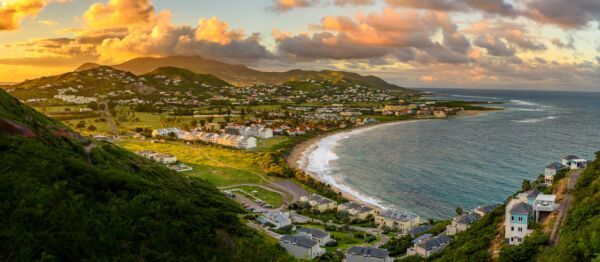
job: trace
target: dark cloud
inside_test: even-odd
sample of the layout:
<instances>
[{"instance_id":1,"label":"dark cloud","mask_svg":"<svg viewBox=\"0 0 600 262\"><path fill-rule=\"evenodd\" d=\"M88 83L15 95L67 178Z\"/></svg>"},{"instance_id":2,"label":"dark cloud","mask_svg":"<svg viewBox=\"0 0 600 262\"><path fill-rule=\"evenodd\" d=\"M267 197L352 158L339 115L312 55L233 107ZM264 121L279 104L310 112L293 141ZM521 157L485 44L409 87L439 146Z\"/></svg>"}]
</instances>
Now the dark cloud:
<instances>
[{"instance_id":1,"label":"dark cloud","mask_svg":"<svg viewBox=\"0 0 600 262\"><path fill-rule=\"evenodd\" d=\"M600 21L600 1L596 0L531 0L526 2L526 9L523 13L529 18L542 23L548 23L557 25L564 28L580 28L586 26L589 22L596 21Z\"/></svg>"},{"instance_id":2,"label":"dark cloud","mask_svg":"<svg viewBox=\"0 0 600 262\"><path fill-rule=\"evenodd\" d=\"M311 36L303 35L294 36L277 39L279 54L290 54L296 57L315 59L354 59L380 57L389 53L391 49L387 47L357 44L352 41L344 34L335 35L329 32L321 32Z\"/></svg>"},{"instance_id":3,"label":"dark cloud","mask_svg":"<svg viewBox=\"0 0 600 262\"><path fill-rule=\"evenodd\" d=\"M472 10L477 10L492 14L498 14L508 16L514 16L519 13L513 5L503 0L429 0L425 1L421 0L387 0L385 1L389 6L399 7L403 7L441 11L461 11L466 12Z\"/></svg>"},{"instance_id":4,"label":"dark cloud","mask_svg":"<svg viewBox=\"0 0 600 262\"><path fill-rule=\"evenodd\" d=\"M339 6L354 6L367 5L371 5L375 3L375 1L373 0L334 0L333 3L334 5Z\"/></svg>"},{"instance_id":5,"label":"dark cloud","mask_svg":"<svg viewBox=\"0 0 600 262\"><path fill-rule=\"evenodd\" d=\"M488 54L494 56L504 56L509 57L515 55L515 50L513 49L507 44L498 37L490 35L481 35L474 40L474 45L481 47L487 50Z\"/></svg>"},{"instance_id":6,"label":"dark cloud","mask_svg":"<svg viewBox=\"0 0 600 262\"><path fill-rule=\"evenodd\" d=\"M574 50L575 48L575 40L573 36L571 35L569 35L566 43L564 42L560 39L559 38L555 38L551 40L551 43L557 47L562 48Z\"/></svg>"}]
</instances>

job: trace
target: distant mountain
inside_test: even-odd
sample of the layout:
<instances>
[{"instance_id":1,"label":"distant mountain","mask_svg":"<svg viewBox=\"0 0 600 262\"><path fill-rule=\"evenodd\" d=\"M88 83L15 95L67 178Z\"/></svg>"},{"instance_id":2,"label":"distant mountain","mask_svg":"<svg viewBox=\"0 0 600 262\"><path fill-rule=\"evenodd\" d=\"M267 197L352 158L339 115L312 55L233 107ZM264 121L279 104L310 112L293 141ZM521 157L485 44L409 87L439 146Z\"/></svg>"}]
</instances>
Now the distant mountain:
<instances>
[{"instance_id":1,"label":"distant mountain","mask_svg":"<svg viewBox=\"0 0 600 262\"><path fill-rule=\"evenodd\" d=\"M264 72L252 69L242 65L234 65L225 63L196 56L192 57L186 56L172 56L170 57L156 58L146 57L133 59L118 65L112 65L113 68L120 70L128 71L138 75L147 73L161 67L173 67L186 69L198 74L210 74L238 86L251 85L262 83L282 84L291 81L308 80L340 82L344 81L353 84L360 84L365 86L390 90L409 92L414 92L414 91L391 84L375 76L364 76L351 72L325 70L321 71L292 70L284 72ZM100 65L99 64L85 63L76 70L86 70Z\"/></svg>"},{"instance_id":2,"label":"distant mountain","mask_svg":"<svg viewBox=\"0 0 600 262\"><path fill-rule=\"evenodd\" d=\"M184 176L109 143L90 141L60 123L49 118L20 102L0 89L0 167L0 191L2 222L0 229L0 261L35 261L39 260L70 261L289 261L287 254L272 241L243 224L237 216L244 212L239 205L226 197L216 188L205 180Z\"/></svg>"}]
</instances>

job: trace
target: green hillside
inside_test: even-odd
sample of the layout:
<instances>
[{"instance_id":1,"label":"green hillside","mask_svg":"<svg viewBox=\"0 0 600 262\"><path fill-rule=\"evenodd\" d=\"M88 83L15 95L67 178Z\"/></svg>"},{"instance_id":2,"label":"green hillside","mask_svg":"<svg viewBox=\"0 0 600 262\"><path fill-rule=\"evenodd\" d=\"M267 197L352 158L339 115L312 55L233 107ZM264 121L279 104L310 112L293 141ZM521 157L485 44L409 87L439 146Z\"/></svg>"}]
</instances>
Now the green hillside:
<instances>
[{"instance_id":1,"label":"green hillside","mask_svg":"<svg viewBox=\"0 0 600 262\"><path fill-rule=\"evenodd\" d=\"M132 261L170 260L175 261L287 261L288 257L274 242L266 239L244 225L238 217L243 211L236 203L228 199L206 181L185 177L108 143L87 141L62 125L23 105L4 91L0 91L0 150L2 154L0 180L0 208L2 224L0 228L0 259L7 261L54 260L61 261Z\"/></svg>"},{"instance_id":2,"label":"green hillside","mask_svg":"<svg viewBox=\"0 0 600 262\"><path fill-rule=\"evenodd\" d=\"M154 70L149 73L142 75L151 81L156 81L156 76L162 75L166 76L175 77L182 81L182 86L193 86L198 83L221 87L224 86L230 86L232 85L212 75L208 74L197 74L193 72L186 69L179 68L173 67L162 67Z\"/></svg>"}]
</instances>

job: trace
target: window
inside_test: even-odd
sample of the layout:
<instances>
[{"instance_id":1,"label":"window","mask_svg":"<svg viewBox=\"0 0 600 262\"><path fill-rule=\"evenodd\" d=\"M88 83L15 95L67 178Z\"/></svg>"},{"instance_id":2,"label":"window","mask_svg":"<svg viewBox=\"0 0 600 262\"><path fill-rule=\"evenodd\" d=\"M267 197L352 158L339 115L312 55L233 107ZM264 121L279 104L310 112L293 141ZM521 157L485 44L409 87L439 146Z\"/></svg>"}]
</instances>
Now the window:
<instances>
[{"instance_id":1,"label":"window","mask_svg":"<svg viewBox=\"0 0 600 262\"><path fill-rule=\"evenodd\" d=\"M511 221L514 221L514 216L511 216Z\"/></svg>"},{"instance_id":2,"label":"window","mask_svg":"<svg viewBox=\"0 0 600 262\"><path fill-rule=\"evenodd\" d=\"M514 231L514 227L511 227L511 231Z\"/></svg>"},{"instance_id":3,"label":"window","mask_svg":"<svg viewBox=\"0 0 600 262\"><path fill-rule=\"evenodd\" d=\"M522 227L518 227L518 232L522 232L522 230L523 232Z\"/></svg>"},{"instance_id":4,"label":"window","mask_svg":"<svg viewBox=\"0 0 600 262\"><path fill-rule=\"evenodd\" d=\"M523 217L518 217L518 221L523 221Z\"/></svg>"}]
</instances>

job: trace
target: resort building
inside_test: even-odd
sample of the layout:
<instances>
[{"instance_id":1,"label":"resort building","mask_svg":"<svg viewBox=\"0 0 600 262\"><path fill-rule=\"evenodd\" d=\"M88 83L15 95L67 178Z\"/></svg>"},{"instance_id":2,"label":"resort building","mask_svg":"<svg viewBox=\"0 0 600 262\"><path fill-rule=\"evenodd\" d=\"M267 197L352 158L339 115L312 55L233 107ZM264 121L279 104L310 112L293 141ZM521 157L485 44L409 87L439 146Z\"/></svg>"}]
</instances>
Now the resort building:
<instances>
[{"instance_id":1,"label":"resort building","mask_svg":"<svg viewBox=\"0 0 600 262\"><path fill-rule=\"evenodd\" d=\"M393 258L389 256L389 252L387 250L378 248L363 246L353 246L348 248L345 254L345 261L348 262L393 262Z\"/></svg>"},{"instance_id":2,"label":"resort building","mask_svg":"<svg viewBox=\"0 0 600 262\"><path fill-rule=\"evenodd\" d=\"M554 178L559 170L564 166L557 162L555 162L546 166L544 171L545 185L550 186L553 184L554 180Z\"/></svg>"},{"instance_id":3,"label":"resort building","mask_svg":"<svg viewBox=\"0 0 600 262\"><path fill-rule=\"evenodd\" d=\"M419 241L413 241L414 245L413 247L407 249L407 255L418 255L424 257L428 257L442 250L448 246L452 242L452 238L442 234L435 237L428 237L430 238L424 237L419 239Z\"/></svg>"},{"instance_id":4,"label":"resort building","mask_svg":"<svg viewBox=\"0 0 600 262\"><path fill-rule=\"evenodd\" d=\"M329 242L331 241L331 237L329 233L315 228L298 228L296 236L300 236L308 238L316 241L320 244L318 245L324 246Z\"/></svg>"},{"instance_id":5,"label":"resort building","mask_svg":"<svg viewBox=\"0 0 600 262\"><path fill-rule=\"evenodd\" d=\"M406 233L412 237L416 237L415 236L427 231L435 227L432 225L423 225L421 226L417 226L410 229L410 230Z\"/></svg>"},{"instance_id":6,"label":"resort building","mask_svg":"<svg viewBox=\"0 0 600 262\"><path fill-rule=\"evenodd\" d=\"M384 210L375 215L375 221L377 225L381 228L385 228L385 227L398 230L403 234L409 231L412 227L417 226L420 222L419 216L408 212L400 212L392 210Z\"/></svg>"},{"instance_id":7,"label":"resort building","mask_svg":"<svg viewBox=\"0 0 600 262\"><path fill-rule=\"evenodd\" d=\"M481 215L477 213L471 213L467 214L454 217L452 223L446 227L446 233L451 236L463 231L467 230L470 226L470 225L481 218Z\"/></svg>"},{"instance_id":8,"label":"resort building","mask_svg":"<svg viewBox=\"0 0 600 262\"><path fill-rule=\"evenodd\" d=\"M167 137L171 134L175 135L177 138L182 139L184 138L187 132L184 131L178 128L162 128L164 129L159 129L153 130L152 135L152 137L156 138L157 137Z\"/></svg>"},{"instance_id":9,"label":"resort building","mask_svg":"<svg viewBox=\"0 0 600 262\"><path fill-rule=\"evenodd\" d=\"M274 229L278 229L284 227L292 225L292 222L290 218L289 213L285 212L274 212L268 211L264 213L262 213L264 214L257 218L257 221L263 225L272 225Z\"/></svg>"},{"instance_id":10,"label":"resort building","mask_svg":"<svg viewBox=\"0 0 600 262\"><path fill-rule=\"evenodd\" d=\"M347 212L352 220L366 220L370 214L373 218L376 214L376 210L372 208L367 206L358 204L353 202L347 202L337 206L337 211L340 212Z\"/></svg>"},{"instance_id":11,"label":"resort building","mask_svg":"<svg viewBox=\"0 0 600 262\"><path fill-rule=\"evenodd\" d=\"M316 194L313 194L309 196L304 196L300 197L299 201L304 203L308 203L311 208L311 209L316 210L320 212L327 212L325 211L336 209L337 205L338 204L334 201L330 199Z\"/></svg>"},{"instance_id":12,"label":"resort building","mask_svg":"<svg viewBox=\"0 0 600 262\"><path fill-rule=\"evenodd\" d=\"M301 259L307 259L309 260L322 255L326 252L324 249L320 247L318 242L307 237L297 236L285 235L279 239L279 243L287 252L296 258Z\"/></svg>"},{"instance_id":13,"label":"resort building","mask_svg":"<svg viewBox=\"0 0 600 262\"><path fill-rule=\"evenodd\" d=\"M177 157L173 155L169 154L161 153L156 152L147 150L141 150L143 151L138 151L135 153L146 158L153 161L158 162L162 164L167 165L173 164L177 162Z\"/></svg>"}]
</instances>

